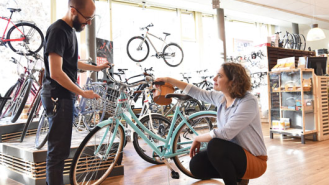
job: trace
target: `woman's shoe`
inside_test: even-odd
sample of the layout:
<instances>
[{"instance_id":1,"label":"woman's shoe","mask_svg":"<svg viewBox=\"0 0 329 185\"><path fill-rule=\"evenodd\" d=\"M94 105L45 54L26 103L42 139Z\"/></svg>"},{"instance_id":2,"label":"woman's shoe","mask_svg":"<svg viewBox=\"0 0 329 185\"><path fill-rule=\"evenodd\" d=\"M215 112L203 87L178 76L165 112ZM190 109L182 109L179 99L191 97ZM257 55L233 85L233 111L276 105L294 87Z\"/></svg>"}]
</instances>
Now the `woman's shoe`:
<instances>
[{"instance_id":1,"label":"woman's shoe","mask_svg":"<svg viewBox=\"0 0 329 185\"><path fill-rule=\"evenodd\" d=\"M237 182L237 185L248 185L249 183L249 179L243 179L239 182Z\"/></svg>"}]
</instances>

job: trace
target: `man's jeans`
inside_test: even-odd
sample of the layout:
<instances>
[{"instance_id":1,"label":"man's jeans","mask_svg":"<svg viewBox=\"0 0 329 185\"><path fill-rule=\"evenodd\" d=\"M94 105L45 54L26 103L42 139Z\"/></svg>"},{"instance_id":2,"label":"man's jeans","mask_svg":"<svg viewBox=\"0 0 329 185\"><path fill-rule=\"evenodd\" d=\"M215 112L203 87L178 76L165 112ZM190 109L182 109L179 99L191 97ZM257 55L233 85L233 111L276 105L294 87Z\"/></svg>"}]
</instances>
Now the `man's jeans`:
<instances>
[{"instance_id":1,"label":"man's jeans","mask_svg":"<svg viewBox=\"0 0 329 185\"><path fill-rule=\"evenodd\" d=\"M48 185L64 185L63 179L64 161L66 159L69 157L71 141L72 132L73 114L73 109L75 100L71 99L59 99L56 104L56 112L54 109L55 104L50 97L43 97L42 95L41 99L44 107L47 113L49 123L48 146L47 156L46 163L47 163L46 170L46 180Z\"/></svg>"}]
</instances>

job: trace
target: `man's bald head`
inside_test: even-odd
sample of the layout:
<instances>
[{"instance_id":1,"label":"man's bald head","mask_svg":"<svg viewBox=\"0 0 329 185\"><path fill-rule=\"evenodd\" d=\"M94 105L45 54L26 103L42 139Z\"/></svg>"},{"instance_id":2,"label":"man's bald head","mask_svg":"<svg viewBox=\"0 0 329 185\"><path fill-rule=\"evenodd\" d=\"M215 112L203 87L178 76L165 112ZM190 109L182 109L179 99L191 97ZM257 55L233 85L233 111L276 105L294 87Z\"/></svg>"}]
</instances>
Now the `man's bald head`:
<instances>
[{"instance_id":1,"label":"man's bald head","mask_svg":"<svg viewBox=\"0 0 329 185\"><path fill-rule=\"evenodd\" d=\"M68 3L68 7L72 6L78 9L84 9L88 4L92 2L93 4L93 0L69 0Z\"/></svg>"}]
</instances>

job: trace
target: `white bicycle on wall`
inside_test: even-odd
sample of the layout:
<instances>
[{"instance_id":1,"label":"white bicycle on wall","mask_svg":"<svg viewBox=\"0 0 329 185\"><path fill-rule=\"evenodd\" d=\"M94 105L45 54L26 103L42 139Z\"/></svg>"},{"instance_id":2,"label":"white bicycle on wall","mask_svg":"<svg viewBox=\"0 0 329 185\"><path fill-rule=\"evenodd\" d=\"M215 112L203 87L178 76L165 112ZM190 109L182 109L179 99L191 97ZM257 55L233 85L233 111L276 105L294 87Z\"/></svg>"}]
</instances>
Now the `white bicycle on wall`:
<instances>
[{"instance_id":1,"label":"white bicycle on wall","mask_svg":"<svg viewBox=\"0 0 329 185\"><path fill-rule=\"evenodd\" d=\"M154 26L151 22L148 26L141 28L142 30L147 29L146 33L141 36L137 36L133 37L128 41L127 48L127 53L130 58L131 59L136 62L141 62L145 60L148 56L150 51L148 41L147 43L146 38L151 44L153 48L156 52L155 57L159 58L157 59L163 58L166 64L172 67L176 67L182 63L184 56L183 50L182 49L178 44L174 43L172 43L166 44L165 39L171 34L169 33L162 32L165 34L165 38L163 39L154 35L150 33L149 32L149 27L153 27ZM162 52L157 50L148 36L150 35L162 41L163 43L162 48L163 48Z\"/></svg>"}]
</instances>

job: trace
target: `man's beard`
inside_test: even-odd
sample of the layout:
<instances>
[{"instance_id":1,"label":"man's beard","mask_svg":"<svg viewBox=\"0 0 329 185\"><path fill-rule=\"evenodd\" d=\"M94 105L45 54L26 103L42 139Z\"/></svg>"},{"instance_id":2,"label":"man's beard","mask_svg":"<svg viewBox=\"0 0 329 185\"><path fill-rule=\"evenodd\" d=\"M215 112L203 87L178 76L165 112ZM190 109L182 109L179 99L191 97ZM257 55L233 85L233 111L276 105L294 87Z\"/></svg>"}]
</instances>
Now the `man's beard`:
<instances>
[{"instance_id":1,"label":"man's beard","mask_svg":"<svg viewBox=\"0 0 329 185\"><path fill-rule=\"evenodd\" d=\"M84 28L82 26L83 24L79 22L78 17L79 16L75 16L73 20L73 27L77 32L81 32Z\"/></svg>"}]
</instances>

